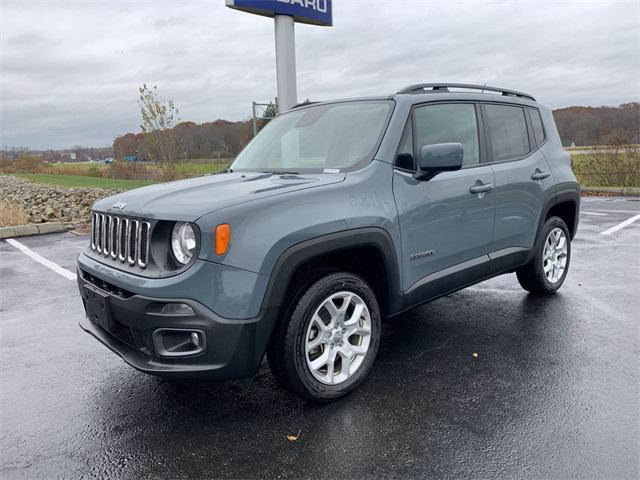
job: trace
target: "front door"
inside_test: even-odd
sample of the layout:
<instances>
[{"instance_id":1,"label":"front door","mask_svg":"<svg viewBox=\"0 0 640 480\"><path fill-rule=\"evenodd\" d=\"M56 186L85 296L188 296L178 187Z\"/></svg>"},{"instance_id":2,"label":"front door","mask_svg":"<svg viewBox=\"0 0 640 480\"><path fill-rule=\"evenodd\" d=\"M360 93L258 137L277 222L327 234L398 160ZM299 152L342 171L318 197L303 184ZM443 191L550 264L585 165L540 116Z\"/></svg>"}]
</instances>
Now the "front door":
<instances>
[{"instance_id":1,"label":"front door","mask_svg":"<svg viewBox=\"0 0 640 480\"><path fill-rule=\"evenodd\" d=\"M406 126L394 171L393 188L399 215L403 254L403 289L409 306L472 283L489 274L489 253L493 236L495 200L492 189L495 182L492 166L481 163L485 156L479 140L478 107L471 103L437 103L414 108L411 120ZM459 142L464 146L463 169L451 172L443 172L428 180L414 179L416 153L421 146L449 142Z\"/></svg>"}]
</instances>

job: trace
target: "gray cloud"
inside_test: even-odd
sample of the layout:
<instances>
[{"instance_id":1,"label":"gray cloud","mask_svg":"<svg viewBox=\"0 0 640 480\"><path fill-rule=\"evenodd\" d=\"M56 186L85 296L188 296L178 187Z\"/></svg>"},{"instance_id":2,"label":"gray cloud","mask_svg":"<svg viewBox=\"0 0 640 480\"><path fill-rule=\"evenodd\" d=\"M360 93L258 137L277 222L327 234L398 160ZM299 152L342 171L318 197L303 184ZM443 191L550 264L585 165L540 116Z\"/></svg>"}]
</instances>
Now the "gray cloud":
<instances>
[{"instance_id":1,"label":"gray cloud","mask_svg":"<svg viewBox=\"0 0 640 480\"><path fill-rule=\"evenodd\" d=\"M224 0L176 1L4 1L0 8L0 145L61 148L76 145L110 145L115 136L138 129L137 89L142 83L156 84L163 97L174 99L182 119L202 122L222 118L237 120L249 117L251 100L265 101L275 97L275 60L272 20L224 8ZM408 84L424 81L448 81L492 84L528 91L552 108L573 105L611 105L640 100L640 4L636 2L463 2L334 0L334 27L296 26L299 99L325 99L393 92Z\"/></svg>"}]
</instances>

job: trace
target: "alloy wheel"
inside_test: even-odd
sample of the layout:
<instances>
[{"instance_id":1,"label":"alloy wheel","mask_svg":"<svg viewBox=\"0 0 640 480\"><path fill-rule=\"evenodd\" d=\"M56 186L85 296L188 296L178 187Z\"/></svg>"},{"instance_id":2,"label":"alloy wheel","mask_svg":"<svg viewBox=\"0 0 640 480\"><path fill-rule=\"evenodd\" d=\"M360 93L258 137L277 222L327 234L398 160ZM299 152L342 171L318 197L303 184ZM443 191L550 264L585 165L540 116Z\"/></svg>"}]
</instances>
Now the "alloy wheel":
<instances>
[{"instance_id":1,"label":"alloy wheel","mask_svg":"<svg viewBox=\"0 0 640 480\"><path fill-rule=\"evenodd\" d=\"M332 294L322 301L314 313L305 335L305 357L307 365L314 378L324 384L333 385L341 384L353 376L363 363L370 346L372 326L371 315L365 301L358 295L347 290Z\"/></svg>"},{"instance_id":2,"label":"alloy wheel","mask_svg":"<svg viewBox=\"0 0 640 480\"><path fill-rule=\"evenodd\" d=\"M554 228L548 235L545 241L542 259L543 261L543 270L546 278L549 283L554 284L558 282L562 277L565 271L568 257L568 244L565 232L560 228Z\"/></svg>"}]
</instances>

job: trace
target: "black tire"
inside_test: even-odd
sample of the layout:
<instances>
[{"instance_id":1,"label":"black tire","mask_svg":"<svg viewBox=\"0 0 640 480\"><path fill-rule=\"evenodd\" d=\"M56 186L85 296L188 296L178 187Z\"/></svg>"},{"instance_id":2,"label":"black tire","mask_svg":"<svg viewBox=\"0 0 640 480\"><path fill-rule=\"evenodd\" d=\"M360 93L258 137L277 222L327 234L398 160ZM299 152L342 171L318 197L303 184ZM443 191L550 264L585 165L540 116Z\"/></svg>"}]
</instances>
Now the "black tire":
<instances>
[{"instance_id":1,"label":"black tire","mask_svg":"<svg viewBox=\"0 0 640 480\"><path fill-rule=\"evenodd\" d=\"M569 270L571 255L571 244L569 231L564 221L559 217L554 216L546 220L536 250L535 256L525 265L516 271L517 277L520 284L523 288L533 294L542 295L548 295L553 294L560 288L564 281ZM564 232L567 248L566 265L560 278L556 281L552 283L548 280L544 272L544 252L546 240L551 232L558 227Z\"/></svg>"},{"instance_id":2,"label":"black tire","mask_svg":"<svg viewBox=\"0 0 640 480\"><path fill-rule=\"evenodd\" d=\"M273 332L267 351L267 357L270 368L275 378L283 387L307 400L325 402L337 399L352 391L359 386L368 374L373 364L379 346L381 317L379 307L374 292L362 278L354 274L343 272L311 271L296 280L297 287L291 291L281 318ZM366 303L371 319L371 332L369 347L360 365L352 375L342 383L331 385L322 382L315 378L307 364L305 353L306 334L315 311L319 308L322 302L333 294L346 291L356 294Z\"/></svg>"}]
</instances>

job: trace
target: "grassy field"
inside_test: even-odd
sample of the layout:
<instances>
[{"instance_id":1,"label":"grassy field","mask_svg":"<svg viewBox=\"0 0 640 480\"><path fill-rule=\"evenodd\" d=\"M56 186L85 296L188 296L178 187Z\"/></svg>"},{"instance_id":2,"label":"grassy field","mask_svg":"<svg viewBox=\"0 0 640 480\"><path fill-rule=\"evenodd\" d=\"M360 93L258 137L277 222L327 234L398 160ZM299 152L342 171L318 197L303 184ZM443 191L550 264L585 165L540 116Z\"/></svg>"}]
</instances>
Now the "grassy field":
<instances>
[{"instance_id":1,"label":"grassy field","mask_svg":"<svg viewBox=\"0 0 640 480\"><path fill-rule=\"evenodd\" d=\"M123 189L132 189L152 184L157 182L144 180L125 180L106 178L66 174L19 174L18 176L34 182L59 186L63 187L88 188L101 188L108 189L112 188Z\"/></svg>"},{"instance_id":2,"label":"grassy field","mask_svg":"<svg viewBox=\"0 0 640 480\"><path fill-rule=\"evenodd\" d=\"M47 173L78 175L101 176L109 177L109 172L117 168L107 164L92 162L76 162L74 163L65 163L53 164L48 169L53 171ZM232 159L227 160L223 159L219 162L204 162L193 161L176 163L176 173L185 177L196 176L210 173L214 173L226 167L231 163ZM160 173L161 170L159 164L126 164L125 162L124 166L150 173Z\"/></svg>"},{"instance_id":3,"label":"grassy field","mask_svg":"<svg viewBox=\"0 0 640 480\"><path fill-rule=\"evenodd\" d=\"M38 158L29 156L0 164L0 174L9 174L16 175L34 182L73 188L106 188L131 189L163 181L166 177L161 165L152 163L117 162L108 166L104 163L90 162L58 163L52 164L45 162ZM226 169L233 159L201 159L175 164L175 178L189 178L217 172Z\"/></svg>"},{"instance_id":4,"label":"grassy field","mask_svg":"<svg viewBox=\"0 0 640 480\"><path fill-rule=\"evenodd\" d=\"M51 172L41 173L16 173L21 177L39 183L75 188L103 188L132 189L160 182L161 175L160 166L151 164L137 166L143 179L128 179L110 178L109 174L112 170L109 165L88 162L78 163L56 164L50 167ZM230 162L223 159L223 163L193 162L180 163L176 165L176 172L178 176L183 178L194 177L217 172L227 167Z\"/></svg>"}]
</instances>

